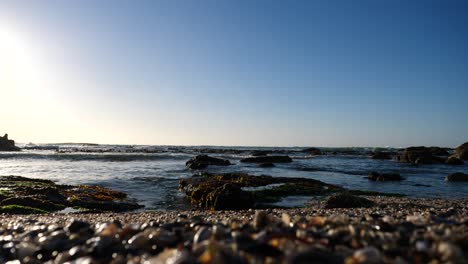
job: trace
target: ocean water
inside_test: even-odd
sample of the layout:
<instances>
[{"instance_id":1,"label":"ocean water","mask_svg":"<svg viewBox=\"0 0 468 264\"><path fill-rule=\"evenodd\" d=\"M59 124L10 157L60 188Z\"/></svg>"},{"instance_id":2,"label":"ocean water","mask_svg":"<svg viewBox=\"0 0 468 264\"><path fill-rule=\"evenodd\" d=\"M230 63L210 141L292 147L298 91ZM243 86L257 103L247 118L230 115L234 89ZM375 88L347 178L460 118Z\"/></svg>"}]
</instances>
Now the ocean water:
<instances>
[{"instance_id":1,"label":"ocean water","mask_svg":"<svg viewBox=\"0 0 468 264\"><path fill-rule=\"evenodd\" d=\"M202 153L229 160L235 165L224 167L211 166L204 171L213 172L243 172L255 175L265 175L310 178L352 189L399 193L414 197L468 198L468 182L451 183L444 180L445 176L455 172L468 173L468 165L452 166L442 164L415 166L390 160L370 160L371 148L350 148L322 149L327 155L311 156L301 152L302 148L219 147L142 146L105 145L89 144L52 144L32 145L19 145L24 149L20 152L0 152L0 176L11 175L50 179L61 184L87 184L104 186L127 192L132 197L137 199L149 209L159 210L186 209L190 208L183 196L178 190L178 179L190 177L197 172L185 168L185 162L196 155ZM255 164L240 163L240 159L249 156L252 150L270 150L282 155L290 155L294 162L283 164L278 164L272 168L260 168ZM365 178L370 171L400 173L405 179L399 182L371 182ZM292 192L291 199L295 198Z\"/></svg>"}]
</instances>

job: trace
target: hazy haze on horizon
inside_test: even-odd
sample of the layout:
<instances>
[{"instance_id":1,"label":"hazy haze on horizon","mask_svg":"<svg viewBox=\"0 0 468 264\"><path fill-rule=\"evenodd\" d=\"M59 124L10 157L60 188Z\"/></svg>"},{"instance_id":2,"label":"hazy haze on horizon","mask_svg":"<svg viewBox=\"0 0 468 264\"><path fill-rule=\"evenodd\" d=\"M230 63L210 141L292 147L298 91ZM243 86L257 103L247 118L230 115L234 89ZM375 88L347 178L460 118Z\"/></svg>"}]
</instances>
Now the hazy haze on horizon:
<instances>
[{"instance_id":1,"label":"hazy haze on horizon","mask_svg":"<svg viewBox=\"0 0 468 264\"><path fill-rule=\"evenodd\" d=\"M468 87L468 2L461 1L261 1L54 1L1 0L0 8L0 134L7 133L19 143L84 142L119 144L284 146L388 146L430 145L453 147L468 141L468 119L466 113Z\"/></svg>"}]
</instances>

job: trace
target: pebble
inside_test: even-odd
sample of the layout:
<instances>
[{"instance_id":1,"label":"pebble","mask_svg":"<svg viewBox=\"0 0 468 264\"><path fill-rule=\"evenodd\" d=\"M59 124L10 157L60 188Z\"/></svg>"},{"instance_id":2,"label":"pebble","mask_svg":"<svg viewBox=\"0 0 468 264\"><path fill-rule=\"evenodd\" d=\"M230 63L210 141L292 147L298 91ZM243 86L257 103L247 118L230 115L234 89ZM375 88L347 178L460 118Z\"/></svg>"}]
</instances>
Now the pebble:
<instances>
[{"instance_id":1,"label":"pebble","mask_svg":"<svg viewBox=\"0 0 468 264\"><path fill-rule=\"evenodd\" d=\"M467 263L468 227L468 210L466 200L460 202L433 200L417 200L412 207L406 199L397 200L382 197L380 208L325 209L318 203L307 208L208 212L204 211L170 212L146 212L134 214L82 214L39 216L33 221L26 217L0 215L0 263L16 264L21 263L35 264L84 263L140 264L179 263L325 263L365 264L390 263ZM388 201L393 206L386 206L382 201Z\"/></svg>"}]
</instances>

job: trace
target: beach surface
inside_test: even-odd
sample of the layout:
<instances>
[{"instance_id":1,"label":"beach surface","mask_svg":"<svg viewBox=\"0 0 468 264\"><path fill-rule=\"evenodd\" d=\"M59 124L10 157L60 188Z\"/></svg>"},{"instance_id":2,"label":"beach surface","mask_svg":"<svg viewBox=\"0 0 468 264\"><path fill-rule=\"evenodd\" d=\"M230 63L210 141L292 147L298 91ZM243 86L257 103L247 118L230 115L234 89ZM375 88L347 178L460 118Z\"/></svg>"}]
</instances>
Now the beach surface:
<instances>
[{"instance_id":1,"label":"beach surface","mask_svg":"<svg viewBox=\"0 0 468 264\"><path fill-rule=\"evenodd\" d=\"M468 199L434 199L391 197L365 197L374 202L374 206L367 208L325 208L325 200L313 200L305 208L226 211L177 210L163 211L149 211L137 213L84 213L29 215L1 215L0 243L2 247L0 262L20 260L24 263L66 263L167 263L467 263L468 241Z\"/></svg>"}]
</instances>

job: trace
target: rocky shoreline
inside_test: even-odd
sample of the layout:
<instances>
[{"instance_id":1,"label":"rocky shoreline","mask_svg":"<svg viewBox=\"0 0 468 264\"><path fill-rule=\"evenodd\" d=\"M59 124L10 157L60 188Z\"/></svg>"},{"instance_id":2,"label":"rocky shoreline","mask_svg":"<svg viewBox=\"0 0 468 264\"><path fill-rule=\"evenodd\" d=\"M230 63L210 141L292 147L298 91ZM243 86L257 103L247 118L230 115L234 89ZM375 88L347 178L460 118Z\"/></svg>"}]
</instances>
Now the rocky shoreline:
<instances>
[{"instance_id":1,"label":"rocky shoreline","mask_svg":"<svg viewBox=\"0 0 468 264\"><path fill-rule=\"evenodd\" d=\"M132 213L88 213L25 215L0 215L0 262L19 263L236 263L448 263L467 263L468 241L468 199L453 200L433 199L414 199L398 197L365 197L373 202L373 206L358 208L327 208L325 200L314 200L304 208L255 210L219 211L194 210L190 211L163 211Z\"/></svg>"},{"instance_id":2,"label":"rocky shoreline","mask_svg":"<svg viewBox=\"0 0 468 264\"><path fill-rule=\"evenodd\" d=\"M15 214L39 214L55 212L68 209L79 210L85 211L89 210L101 212L106 211L127 211L142 208L136 201L128 197L126 193L97 186L81 185L77 186L69 185L59 185L50 180L40 179L35 179L18 176L0 176L0 213Z\"/></svg>"}]
</instances>

